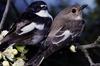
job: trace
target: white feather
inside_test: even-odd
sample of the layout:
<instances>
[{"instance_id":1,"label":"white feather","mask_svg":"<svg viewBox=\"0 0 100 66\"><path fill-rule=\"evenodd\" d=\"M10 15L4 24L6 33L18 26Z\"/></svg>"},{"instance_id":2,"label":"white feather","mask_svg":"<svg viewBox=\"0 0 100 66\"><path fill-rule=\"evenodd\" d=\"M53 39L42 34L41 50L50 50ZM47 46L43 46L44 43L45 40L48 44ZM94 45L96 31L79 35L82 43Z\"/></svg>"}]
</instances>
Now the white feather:
<instances>
[{"instance_id":1,"label":"white feather","mask_svg":"<svg viewBox=\"0 0 100 66\"><path fill-rule=\"evenodd\" d=\"M35 23L32 23L26 26L21 29L22 32L18 34L21 35L27 33L31 31L35 28Z\"/></svg>"},{"instance_id":2,"label":"white feather","mask_svg":"<svg viewBox=\"0 0 100 66\"><path fill-rule=\"evenodd\" d=\"M48 17L52 19L53 20L52 16L49 14L47 10L40 10L39 12L35 13L37 15L41 17Z\"/></svg>"},{"instance_id":3,"label":"white feather","mask_svg":"<svg viewBox=\"0 0 100 66\"><path fill-rule=\"evenodd\" d=\"M38 65L39 65L43 62L44 58L43 56L42 58Z\"/></svg>"},{"instance_id":4,"label":"white feather","mask_svg":"<svg viewBox=\"0 0 100 66\"><path fill-rule=\"evenodd\" d=\"M0 42L5 36L6 34L7 36L8 31L7 30L3 30L0 35Z\"/></svg>"},{"instance_id":5,"label":"white feather","mask_svg":"<svg viewBox=\"0 0 100 66\"><path fill-rule=\"evenodd\" d=\"M9 31L5 30L3 30L0 35L0 43L1 45L1 41L5 36L5 34L6 36Z\"/></svg>"},{"instance_id":6,"label":"white feather","mask_svg":"<svg viewBox=\"0 0 100 66\"><path fill-rule=\"evenodd\" d=\"M4 30L0 33L4 36L9 32L6 30Z\"/></svg>"},{"instance_id":7,"label":"white feather","mask_svg":"<svg viewBox=\"0 0 100 66\"><path fill-rule=\"evenodd\" d=\"M43 37L44 36L38 35L34 35L32 38L33 45L34 44L38 44L36 43L40 42Z\"/></svg>"},{"instance_id":8,"label":"white feather","mask_svg":"<svg viewBox=\"0 0 100 66\"><path fill-rule=\"evenodd\" d=\"M59 37L64 36L60 41L56 42L52 41L53 44L57 44L65 40L71 35L73 34L68 30L66 30L66 31L61 34L62 35L58 35L55 37Z\"/></svg>"},{"instance_id":9,"label":"white feather","mask_svg":"<svg viewBox=\"0 0 100 66\"><path fill-rule=\"evenodd\" d=\"M43 30L44 28L44 24L38 24L40 25L36 25L36 28L40 30Z\"/></svg>"},{"instance_id":10,"label":"white feather","mask_svg":"<svg viewBox=\"0 0 100 66\"><path fill-rule=\"evenodd\" d=\"M80 15L76 17L75 20L82 20L82 17Z\"/></svg>"},{"instance_id":11,"label":"white feather","mask_svg":"<svg viewBox=\"0 0 100 66\"><path fill-rule=\"evenodd\" d=\"M37 24L33 22L32 23L26 26L21 29L22 32L18 34L21 35L27 33L35 29L36 28L40 30L43 30L44 28L44 24Z\"/></svg>"}]
</instances>

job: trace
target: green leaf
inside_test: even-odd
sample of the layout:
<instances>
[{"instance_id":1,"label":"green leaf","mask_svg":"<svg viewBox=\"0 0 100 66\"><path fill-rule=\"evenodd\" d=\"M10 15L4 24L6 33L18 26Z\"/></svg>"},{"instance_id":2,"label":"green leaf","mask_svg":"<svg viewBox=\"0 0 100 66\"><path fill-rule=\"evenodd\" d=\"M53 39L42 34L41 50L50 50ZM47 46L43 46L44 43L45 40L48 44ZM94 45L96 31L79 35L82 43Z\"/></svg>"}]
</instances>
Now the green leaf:
<instances>
[{"instance_id":1,"label":"green leaf","mask_svg":"<svg viewBox=\"0 0 100 66\"><path fill-rule=\"evenodd\" d=\"M18 51L22 53L25 51L25 46L23 45L17 45L15 46Z\"/></svg>"}]
</instances>

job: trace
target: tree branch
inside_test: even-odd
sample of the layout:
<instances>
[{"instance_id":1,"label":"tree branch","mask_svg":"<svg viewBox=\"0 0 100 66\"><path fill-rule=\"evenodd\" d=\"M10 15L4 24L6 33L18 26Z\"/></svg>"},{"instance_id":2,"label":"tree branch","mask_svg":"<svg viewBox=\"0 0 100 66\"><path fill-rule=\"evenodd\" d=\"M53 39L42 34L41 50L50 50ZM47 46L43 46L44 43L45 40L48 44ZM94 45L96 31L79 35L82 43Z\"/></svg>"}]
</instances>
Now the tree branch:
<instances>
[{"instance_id":1,"label":"tree branch","mask_svg":"<svg viewBox=\"0 0 100 66\"><path fill-rule=\"evenodd\" d=\"M81 48L81 49L83 52L85 56L88 60L90 64L90 66L100 66L100 63L94 63L89 55L88 51L85 49Z\"/></svg>"},{"instance_id":2,"label":"tree branch","mask_svg":"<svg viewBox=\"0 0 100 66\"><path fill-rule=\"evenodd\" d=\"M100 66L100 63L94 63L91 58L87 50L88 49L96 47L100 47L100 44L98 44L98 40L100 43L100 37L98 37L98 39L93 43L85 45L81 45L77 48L81 49L81 50L84 54L85 56L88 60L90 64L90 66Z\"/></svg>"},{"instance_id":3,"label":"tree branch","mask_svg":"<svg viewBox=\"0 0 100 66\"><path fill-rule=\"evenodd\" d=\"M94 43L89 44L85 45L81 45L77 48L81 48L88 49L96 47L100 47L100 44Z\"/></svg>"},{"instance_id":4,"label":"tree branch","mask_svg":"<svg viewBox=\"0 0 100 66\"><path fill-rule=\"evenodd\" d=\"M9 10L10 2L12 0L7 0L7 2L4 13L3 12L3 16L0 23L0 31L2 28L4 23L7 16L8 10Z\"/></svg>"}]
</instances>

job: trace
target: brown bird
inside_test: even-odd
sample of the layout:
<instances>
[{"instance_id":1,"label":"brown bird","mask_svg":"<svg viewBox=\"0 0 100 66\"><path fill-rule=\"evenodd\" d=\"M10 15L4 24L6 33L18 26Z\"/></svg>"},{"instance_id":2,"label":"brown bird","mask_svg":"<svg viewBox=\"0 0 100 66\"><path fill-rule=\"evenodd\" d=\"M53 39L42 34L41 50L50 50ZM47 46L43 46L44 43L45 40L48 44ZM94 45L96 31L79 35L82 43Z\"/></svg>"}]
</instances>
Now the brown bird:
<instances>
[{"instance_id":1,"label":"brown bird","mask_svg":"<svg viewBox=\"0 0 100 66\"><path fill-rule=\"evenodd\" d=\"M52 42L52 44L57 44L62 42L68 38L70 37L73 38L80 35L81 32L84 25L84 22L82 16L82 12L85 7L87 7L87 5L82 5L82 6L78 4L74 4L76 5L71 6L67 8L66 8L59 13L55 18L52 24L51 29L51 30L46 41L48 41L48 40Z\"/></svg>"}]
</instances>

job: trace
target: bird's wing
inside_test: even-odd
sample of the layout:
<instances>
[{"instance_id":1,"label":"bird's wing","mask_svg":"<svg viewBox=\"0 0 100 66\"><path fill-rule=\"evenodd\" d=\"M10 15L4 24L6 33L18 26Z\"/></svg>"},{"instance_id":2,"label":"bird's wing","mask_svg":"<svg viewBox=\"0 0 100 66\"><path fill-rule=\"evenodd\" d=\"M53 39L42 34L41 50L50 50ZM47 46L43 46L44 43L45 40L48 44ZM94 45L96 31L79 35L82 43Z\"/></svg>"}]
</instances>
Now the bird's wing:
<instances>
[{"instance_id":1,"label":"bird's wing","mask_svg":"<svg viewBox=\"0 0 100 66\"><path fill-rule=\"evenodd\" d=\"M31 22L33 23L28 23L28 20L26 24L26 22L21 22L17 24L17 27L15 33L19 35L22 35L27 33L33 30L34 30L35 26L35 23Z\"/></svg>"},{"instance_id":2,"label":"bird's wing","mask_svg":"<svg viewBox=\"0 0 100 66\"><path fill-rule=\"evenodd\" d=\"M14 37L18 35L17 33L19 32L20 34L20 29L26 25L30 24L29 23L29 22L25 20L23 21L13 23L8 33L4 38L1 43L8 41L11 39L12 39L16 38Z\"/></svg>"},{"instance_id":3,"label":"bird's wing","mask_svg":"<svg viewBox=\"0 0 100 66\"><path fill-rule=\"evenodd\" d=\"M24 28L28 29L27 26L29 27L31 23L30 22L29 20L24 20L22 21L21 19L21 21L13 23L11 27L10 28L9 33L7 35L14 33L18 34L24 31L26 30L24 30L22 31L23 28L26 29Z\"/></svg>"},{"instance_id":4,"label":"bird's wing","mask_svg":"<svg viewBox=\"0 0 100 66\"><path fill-rule=\"evenodd\" d=\"M8 33L6 34L8 35L15 31L16 29L16 23L13 23L10 28Z\"/></svg>"},{"instance_id":5,"label":"bird's wing","mask_svg":"<svg viewBox=\"0 0 100 66\"><path fill-rule=\"evenodd\" d=\"M53 37L52 42L53 44L57 44L63 42L64 41L72 35L72 32L71 34L70 30L65 29L67 30L63 30L63 28L57 32L57 34Z\"/></svg>"}]
</instances>

